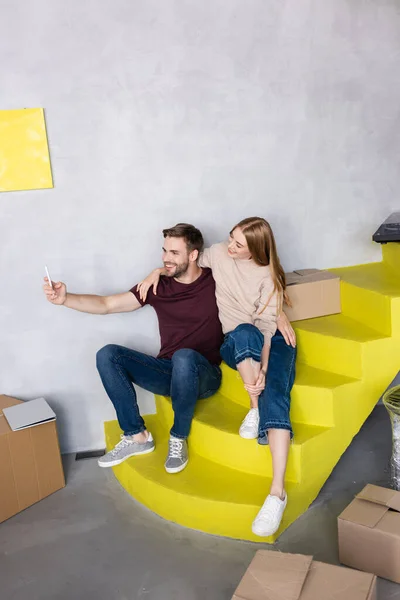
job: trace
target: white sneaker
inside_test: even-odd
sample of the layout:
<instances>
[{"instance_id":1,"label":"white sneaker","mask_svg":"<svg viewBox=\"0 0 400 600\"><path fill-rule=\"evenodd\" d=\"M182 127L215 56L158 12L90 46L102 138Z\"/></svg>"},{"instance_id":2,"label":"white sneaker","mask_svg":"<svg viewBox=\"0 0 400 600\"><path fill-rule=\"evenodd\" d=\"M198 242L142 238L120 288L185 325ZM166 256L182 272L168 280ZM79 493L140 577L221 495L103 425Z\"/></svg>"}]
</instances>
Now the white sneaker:
<instances>
[{"instance_id":1,"label":"white sneaker","mask_svg":"<svg viewBox=\"0 0 400 600\"><path fill-rule=\"evenodd\" d=\"M273 535L279 528L287 503L287 493L283 501L279 497L268 495L252 525L252 530L255 535L262 537L267 537Z\"/></svg>"},{"instance_id":2,"label":"white sneaker","mask_svg":"<svg viewBox=\"0 0 400 600\"><path fill-rule=\"evenodd\" d=\"M251 408L247 414L240 427L239 432L240 437L247 439L255 439L258 437L259 421L259 412L258 408Z\"/></svg>"}]
</instances>

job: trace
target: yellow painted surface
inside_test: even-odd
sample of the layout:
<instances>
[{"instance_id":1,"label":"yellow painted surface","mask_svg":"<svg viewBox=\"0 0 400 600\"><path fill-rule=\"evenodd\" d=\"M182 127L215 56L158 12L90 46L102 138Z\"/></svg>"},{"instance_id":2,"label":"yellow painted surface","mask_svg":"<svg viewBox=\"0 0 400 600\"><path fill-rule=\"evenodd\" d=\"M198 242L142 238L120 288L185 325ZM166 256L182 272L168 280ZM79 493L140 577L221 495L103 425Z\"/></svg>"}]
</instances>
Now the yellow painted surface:
<instances>
[{"instance_id":1,"label":"yellow painted surface","mask_svg":"<svg viewBox=\"0 0 400 600\"><path fill-rule=\"evenodd\" d=\"M52 188L53 184L43 108L34 108L30 109L10 110L0 110L0 192L10 191L27 190Z\"/></svg>"},{"instance_id":2,"label":"yellow painted surface","mask_svg":"<svg viewBox=\"0 0 400 600\"><path fill-rule=\"evenodd\" d=\"M384 250L384 262L371 265L341 269L343 314L295 323L299 344L299 357L296 380L292 395L291 414L295 438L290 450L286 482L288 505L280 530L274 538L261 539L252 535L251 524L268 491L272 475L270 448L258 446L255 440L242 440L237 433L241 420L246 412L248 401L237 373L223 365L223 382L219 394L198 403L189 440L190 461L186 470L176 475L168 475L164 469L169 431L172 421L172 411L169 398L156 397L157 413L145 419L156 440L156 451L150 455L132 458L114 469L116 477L131 495L161 516L179 524L213 534L256 541L273 542L313 501L334 467L372 410L381 394L398 371L400 351L400 271L400 244ZM119 440L120 432L117 421L105 424L107 448L113 447Z\"/></svg>"}]
</instances>

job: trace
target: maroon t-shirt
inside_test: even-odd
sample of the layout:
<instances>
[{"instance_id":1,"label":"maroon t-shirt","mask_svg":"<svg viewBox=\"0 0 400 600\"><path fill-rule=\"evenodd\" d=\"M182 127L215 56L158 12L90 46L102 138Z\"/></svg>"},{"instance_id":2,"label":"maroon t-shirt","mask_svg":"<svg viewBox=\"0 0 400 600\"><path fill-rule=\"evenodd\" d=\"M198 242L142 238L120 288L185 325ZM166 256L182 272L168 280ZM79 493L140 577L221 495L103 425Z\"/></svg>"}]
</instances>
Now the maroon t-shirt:
<instances>
[{"instance_id":1,"label":"maroon t-shirt","mask_svg":"<svg viewBox=\"0 0 400 600\"><path fill-rule=\"evenodd\" d=\"M180 283L172 277L161 277L158 286L156 295L149 289L146 301L142 303L136 285L130 290L135 296L142 306L147 303L154 308L158 317L161 342L159 358L170 358L177 350L185 348L195 350L204 356L211 364L219 364L221 360L219 350L223 340L223 335L218 313L215 296L215 283L210 269L203 267L201 276L191 284Z\"/></svg>"}]
</instances>

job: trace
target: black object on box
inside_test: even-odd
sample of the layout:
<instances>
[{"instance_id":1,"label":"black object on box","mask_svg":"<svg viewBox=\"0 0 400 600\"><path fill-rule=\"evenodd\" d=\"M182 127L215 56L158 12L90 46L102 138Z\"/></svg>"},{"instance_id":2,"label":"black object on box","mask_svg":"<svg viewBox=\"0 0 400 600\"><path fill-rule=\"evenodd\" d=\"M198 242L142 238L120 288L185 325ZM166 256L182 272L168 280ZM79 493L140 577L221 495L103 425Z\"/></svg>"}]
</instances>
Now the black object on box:
<instances>
[{"instance_id":1,"label":"black object on box","mask_svg":"<svg viewBox=\"0 0 400 600\"><path fill-rule=\"evenodd\" d=\"M373 235L373 241L379 243L396 242L400 242L400 212L395 212L389 216Z\"/></svg>"}]
</instances>

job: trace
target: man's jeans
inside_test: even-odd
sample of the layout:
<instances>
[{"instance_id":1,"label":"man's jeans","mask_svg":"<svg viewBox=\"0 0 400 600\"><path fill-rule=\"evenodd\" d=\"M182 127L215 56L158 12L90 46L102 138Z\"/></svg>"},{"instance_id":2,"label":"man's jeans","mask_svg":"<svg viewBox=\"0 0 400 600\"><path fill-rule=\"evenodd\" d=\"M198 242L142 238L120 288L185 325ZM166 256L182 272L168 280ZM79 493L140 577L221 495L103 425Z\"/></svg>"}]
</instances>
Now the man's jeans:
<instances>
[{"instance_id":1,"label":"man's jeans","mask_svg":"<svg viewBox=\"0 0 400 600\"><path fill-rule=\"evenodd\" d=\"M290 421L290 394L295 378L295 369L296 349L286 343L281 333L278 330L271 340L271 347L266 378L266 387L259 397L259 412L260 416L259 437L259 443L263 444L268 443L268 429L288 429L293 437L293 433ZM221 349L221 355L223 359L231 368L236 369L238 364L249 357L260 363L264 340L264 336L253 324L243 324L227 334Z\"/></svg>"},{"instance_id":2,"label":"man's jeans","mask_svg":"<svg viewBox=\"0 0 400 600\"><path fill-rule=\"evenodd\" d=\"M145 430L145 425L139 411L135 389L133 383L152 393L171 397L175 418L170 434L183 440L188 437L197 399L209 398L219 389L221 382L221 371L219 367L211 364L199 353L190 349L179 349L171 359L157 358L117 345L109 344L97 352L97 367L105 389L115 408L120 426L125 435L133 435Z\"/></svg>"}]
</instances>

